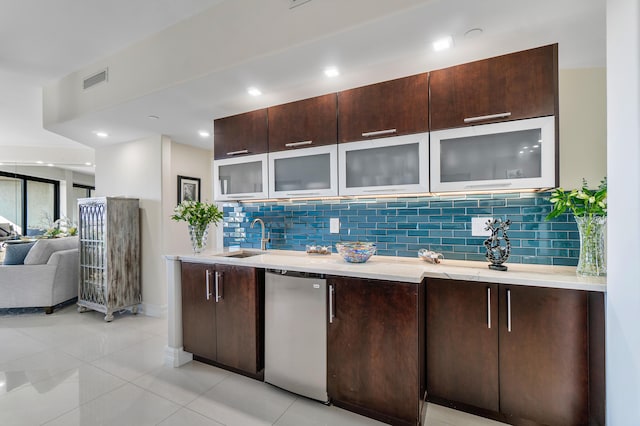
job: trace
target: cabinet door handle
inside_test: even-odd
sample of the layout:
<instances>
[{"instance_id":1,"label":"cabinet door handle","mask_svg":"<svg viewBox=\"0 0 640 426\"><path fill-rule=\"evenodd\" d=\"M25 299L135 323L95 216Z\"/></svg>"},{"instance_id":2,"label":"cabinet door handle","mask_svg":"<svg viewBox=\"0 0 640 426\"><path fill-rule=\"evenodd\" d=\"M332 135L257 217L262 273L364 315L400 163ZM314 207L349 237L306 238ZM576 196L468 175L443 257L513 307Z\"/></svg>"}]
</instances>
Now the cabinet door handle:
<instances>
[{"instance_id":1,"label":"cabinet door handle","mask_svg":"<svg viewBox=\"0 0 640 426\"><path fill-rule=\"evenodd\" d=\"M507 289L506 291L507 297L507 326L508 332L511 332L512 330L511 308L511 291Z\"/></svg>"},{"instance_id":2,"label":"cabinet door handle","mask_svg":"<svg viewBox=\"0 0 640 426\"><path fill-rule=\"evenodd\" d=\"M206 300L210 300L211 295L212 295L210 291L210 272L207 268L206 273Z\"/></svg>"},{"instance_id":3,"label":"cabinet door handle","mask_svg":"<svg viewBox=\"0 0 640 426\"><path fill-rule=\"evenodd\" d=\"M226 155L228 156L232 156L244 154L248 154L249 153L248 149L244 149L242 150L227 152Z\"/></svg>"},{"instance_id":4,"label":"cabinet door handle","mask_svg":"<svg viewBox=\"0 0 640 426\"><path fill-rule=\"evenodd\" d=\"M397 132L397 129L393 128L394 129L389 129L376 131L364 132L362 134L363 137L368 137L382 135L388 134L392 134Z\"/></svg>"},{"instance_id":5,"label":"cabinet door handle","mask_svg":"<svg viewBox=\"0 0 640 426\"><path fill-rule=\"evenodd\" d=\"M488 329L491 329L491 288L487 286L487 323Z\"/></svg>"},{"instance_id":6,"label":"cabinet door handle","mask_svg":"<svg viewBox=\"0 0 640 426\"><path fill-rule=\"evenodd\" d=\"M220 302L218 301L222 299L222 297L220 289L220 277L222 274L217 271L215 273L215 303Z\"/></svg>"},{"instance_id":7,"label":"cabinet door handle","mask_svg":"<svg viewBox=\"0 0 640 426\"><path fill-rule=\"evenodd\" d=\"M466 190L467 189L471 189L475 188L478 189L487 188L491 188L508 187L513 185L513 183L511 182L505 182L503 183L482 184L475 184L465 185Z\"/></svg>"},{"instance_id":8,"label":"cabinet door handle","mask_svg":"<svg viewBox=\"0 0 640 426\"><path fill-rule=\"evenodd\" d=\"M334 305L333 300L335 292L334 289L333 285L329 285L329 323L333 323L334 317L335 319L334 310Z\"/></svg>"},{"instance_id":9,"label":"cabinet door handle","mask_svg":"<svg viewBox=\"0 0 640 426\"><path fill-rule=\"evenodd\" d=\"M488 120L500 118L506 118L511 116L511 112L506 112L502 113L488 115L471 117L467 118L464 118L464 123L471 123L475 122Z\"/></svg>"},{"instance_id":10,"label":"cabinet door handle","mask_svg":"<svg viewBox=\"0 0 640 426\"><path fill-rule=\"evenodd\" d=\"M394 188L388 188L386 189L363 189L362 192L373 193L389 193L396 192L400 191L400 189Z\"/></svg>"},{"instance_id":11,"label":"cabinet door handle","mask_svg":"<svg viewBox=\"0 0 640 426\"><path fill-rule=\"evenodd\" d=\"M295 142L287 143L286 142L285 147L295 147L307 145L311 145L313 142L312 140L309 140L305 141Z\"/></svg>"},{"instance_id":12,"label":"cabinet door handle","mask_svg":"<svg viewBox=\"0 0 640 426\"><path fill-rule=\"evenodd\" d=\"M286 193L287 196L318 196L322 194L319 192L292 192L290 193Z\"/></svg>"}]
</instances>

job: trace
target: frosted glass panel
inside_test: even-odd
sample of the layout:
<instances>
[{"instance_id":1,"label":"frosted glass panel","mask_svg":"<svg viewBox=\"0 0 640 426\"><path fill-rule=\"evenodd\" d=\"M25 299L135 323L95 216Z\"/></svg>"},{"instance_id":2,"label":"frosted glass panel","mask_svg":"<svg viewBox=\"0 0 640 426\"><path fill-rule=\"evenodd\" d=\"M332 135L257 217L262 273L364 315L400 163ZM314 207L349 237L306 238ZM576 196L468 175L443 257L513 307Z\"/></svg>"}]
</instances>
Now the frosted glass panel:
<instances>
[{"instance_id":1,"label":"frosted glass panel","mask_svg":"<svg viewBox=\"0 0 640 426\"><path fill-rule=\"evenodd\" d=\"M278 159L274 160L275 191L290 191L320 189L329 189L331 184L330 178L331 173L330 153Z\"/></svg>"},{"instance_id":2,"label":"frosted glass panel","mask_svg":"<svg viewBox=\"0 0 640 426\"><path fill-rule=\"evenodd\" d=\"M262 161L244 163L219 166L219 176L220 194L237 194L261 192L263 187L262 176Z\"/></svg>"},{"instance_id":3,"label":"frosted glass panel","mask_svg":"<svg viewBox=\"0 0 640 426\"><path fill-rule=\"evenodd\" d=\"M419 184L419 143L357 150L346 151L346 188L377 186Z\"/></svg>"},{"instance_id":4,"label":"frosted glass panel","mask_svg":"<svg viewBox=\"0 0 640 426\"><path fill-rule=\"evenodd\" d=\"M22 198L23 190L22 183L24 182L20 179L15 179L10 177L0 176L0 224L9 222L15 227L17 232L22 233L20 225L22 222L22 208L23 202Z\"/></svg>"},{"instance_id":5,"label":"frosted glass panel","mask_svg":"<svg viewBox=\"0 0 640 426\"><path fill-rule=\"evenodd\" d=\"M541 177L541 153L542 141L540 128L503 133L447 139L441 139L440 144L440 164L441 182L458 182L492 180L532 178ZM553 149L552 146L545 149Z\"/></svg>"},{"instance_id":6,"label":"frosted glass panel","mask_svg":"<svg viewBox=\"0 0 640 426\"><path fill-rule=\"evenodd\" d=\"M51 183L27 180L27 235L38 235L43 234L45 229L51 227L56 217L54 217L55 195L55 185Z\"/></svg>"}]
</instances>

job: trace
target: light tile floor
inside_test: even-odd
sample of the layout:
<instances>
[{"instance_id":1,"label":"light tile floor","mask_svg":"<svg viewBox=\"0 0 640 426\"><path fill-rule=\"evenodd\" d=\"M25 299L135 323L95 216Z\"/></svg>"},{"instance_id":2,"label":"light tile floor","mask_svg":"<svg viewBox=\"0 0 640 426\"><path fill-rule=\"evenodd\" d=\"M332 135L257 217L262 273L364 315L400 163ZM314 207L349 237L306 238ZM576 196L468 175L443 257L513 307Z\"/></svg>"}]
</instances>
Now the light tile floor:
<instances>
[{"instance_id":1,"label":"light tile floor","mask_svg":"<svg viewBox=\"0 0 640 426\"><path fill-rule=\"evenodd\" d=\"M163 366L167 334L166 320L121 313L112 323L104 323L102 314L95 312L77 313L75 306L69 306L50 315L42 313L0 317L0 426L58 425L62 426L85 425L240 426L265 425L288 426L356 426L381 425L381 423L347 411L302 398L269 385L201 363L193 362L178 369ZM496 426L500 423L430 404L426 408L425 422L426 426Z\"/></svg>"}]
</instances>

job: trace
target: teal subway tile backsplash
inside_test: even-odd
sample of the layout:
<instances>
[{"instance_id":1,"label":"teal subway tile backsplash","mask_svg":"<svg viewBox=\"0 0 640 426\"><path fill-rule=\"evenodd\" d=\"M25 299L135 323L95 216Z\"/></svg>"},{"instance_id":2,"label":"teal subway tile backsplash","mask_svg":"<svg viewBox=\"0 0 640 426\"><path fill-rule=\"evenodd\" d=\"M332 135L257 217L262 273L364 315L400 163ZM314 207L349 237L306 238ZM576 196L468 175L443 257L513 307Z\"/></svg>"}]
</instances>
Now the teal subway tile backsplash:
<instances>
[{"instance_id":1,"label":"teal subway tile backsplash","mask_svg":"<svg viewBox=\"0 0 640 426\"><path fill-rule=\"evenodd\" d=\"M416 257L418 249L423 248L443 252L445 259L485 260L484 237L471 236L471 218L481 216L509 219L513 222L508 233L513 248L509 263L522 263L576 266L579 248L577 225L568 213L548 222L543 219L551 209L548 193L510 193L506 194L488 194L406 197L371 199L347 199L227 203L223 204L224 220L224 245L251 248L260 248L260 227L248 227L254 218L261 217L272 237L268 247L275 249L304 250L308 243L331 245L340 240L377 242L379 255ZM329 234L329 218L340 218L340 234Z\"/></svg>"}]
</instances>

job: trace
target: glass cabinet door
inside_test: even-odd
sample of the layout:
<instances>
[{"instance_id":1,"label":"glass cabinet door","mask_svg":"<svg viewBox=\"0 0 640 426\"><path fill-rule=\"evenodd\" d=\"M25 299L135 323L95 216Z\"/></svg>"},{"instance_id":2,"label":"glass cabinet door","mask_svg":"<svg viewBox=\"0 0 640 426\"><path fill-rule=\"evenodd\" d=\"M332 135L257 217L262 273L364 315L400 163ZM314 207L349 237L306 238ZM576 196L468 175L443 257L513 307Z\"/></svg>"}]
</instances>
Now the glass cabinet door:
<instances>
[{"instance_id":1,"label":"glass cabinet door","mask_svg":"<svg viewBox=\"0 0 640 426\"><path fill-rule=\"evenodd\" d=\"M229 159L217 160L213 161L214 186L214 199L220 201L224 200L255 199L268 197L267 180L267 154L261 154L259 155L246 156Z\"/></svg>"},{"instance_id":2,"label":"glass cabinet door","mask_svg":"<svg viewBox=\"0 0 640 426\"><path fill-rule=\"evenodd\" d=\"M328 145L318 147L269 153L270 198L274 198L287 197L285 198L298 197L337 196L337 145Z\"/></svg>"},{"instance_id":3,"label":"glass cabinet door","mask_svg":"<svg viewBox=\"0 0 640 426\"><path fill-rule=\"evenodd\" d=\"M377 140L340 144L340 195L349 195L397 193L419 193L428 191L428 167L427 152L428 134L417 134Z\"/></svg>"},{"instance_id":4,"label":"glass cabinet door","mask_svg":"<svg viewBox=\"0 0 640 426\"><path fill-rule=\"evenodd\" d=\"M535 188L555 186L555 145L554 116L534 119L499 123L473 127L432 132L431 150L432 192L488 189L508 189Z\"/></svg>"}]
</instances>

